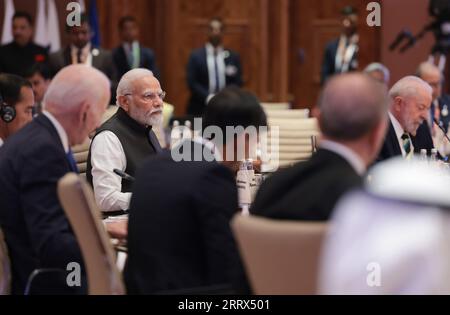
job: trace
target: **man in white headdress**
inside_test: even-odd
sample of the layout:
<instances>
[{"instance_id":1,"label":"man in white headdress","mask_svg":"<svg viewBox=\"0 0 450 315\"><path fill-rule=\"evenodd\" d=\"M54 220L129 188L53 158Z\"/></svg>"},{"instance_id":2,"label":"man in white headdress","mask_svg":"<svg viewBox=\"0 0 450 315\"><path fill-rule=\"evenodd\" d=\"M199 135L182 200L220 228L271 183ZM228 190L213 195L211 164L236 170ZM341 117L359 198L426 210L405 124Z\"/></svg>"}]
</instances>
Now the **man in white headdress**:
<instances>
[{"instance_id":1,"label":"man in white headdress","mask_svg":"<svg viewBox=\"0 0 450 315\"><path fill-rule=\"evenodd\" d=\"M371 181L367 183L365 189L346 196L337 206L329 234L325 240L321 262L319 286L321 294L450 294L450 284L448 280L450 275L450 196L447 190L450 184L450 177L446 176L442 169L433 168L424 163L408 161L398 158L378 165L373 170Z\"/></svg>"}]
</instances>

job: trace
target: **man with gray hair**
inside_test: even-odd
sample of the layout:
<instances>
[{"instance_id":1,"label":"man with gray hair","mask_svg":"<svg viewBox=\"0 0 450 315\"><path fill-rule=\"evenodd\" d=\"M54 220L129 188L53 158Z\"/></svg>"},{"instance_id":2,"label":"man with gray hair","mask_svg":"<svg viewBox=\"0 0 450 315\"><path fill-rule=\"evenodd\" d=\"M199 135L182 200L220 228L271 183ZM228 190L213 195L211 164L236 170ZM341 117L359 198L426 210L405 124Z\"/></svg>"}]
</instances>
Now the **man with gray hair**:
<instances>
[{"instance_id":1,"label":"man with gray hair","mask_svg":"<svg viewBox=\"0 0 450 315\"><path fill-rule=\"evenodd\" d=\"M373 162L377 155L385 134L387 125L387 99L385 86L362 74L354 73L336 76L329 79L322 93L319 103L318 122L323 135L319 150L312 157L309 161L302 162L291 168L283 170L274 175L263 184L258 193L250 212L254 214L279 219L287 219L323 221L328 219L335 204L344 193L360 185L367 168Z\"/></svg>"},{"instance_id":2,"label":"man with gray hair","mask_svg":"<svg viewBox=\"0 0 450 315\"><path fill-rule=\"evenodd\" d=\"M421 149L426 149L429 153L433 147L433 143L429 129L426 123L429 116L429 111L432 98L432 89L426 82L419 78L414 76L407 76L398 81L391 89L389 93L390 103L389 116L390 120L389 129L377 161L382 161L396 156L401 155L405 158L411 158L415 152L420 152Z\"/></svg>"},{"instance_id":3,"label":"man with gray hair","mask_svg":"<svg viewBox=\"0 0 450 315\"><path fill-rule=\"evenodd\" d=\"M128 210L131 196L132 186L130 179L122 178L114 173L115 169L119 170L133 176L147 156L161 152L161 147L152 129L162 123L163 100L166 94L161 89L159 81L153 76L152 72L141 68L131 70L124 75L118 85L116 96L118 109L116 113L98 129L92 141L88 156L86 177L93 187L96 201L102 211L112 215L122 214Z\"/></svg>"},{"instance_id":4,"label":"man with gray hair","mask_svg":"<svg viewBox=\"0 0 450 315\"><path fill-rule=\"evenodd\" d=\"M425 62L420 64L417 70L416 75L422 79L430 85L433 91L432 98L432 102L430 110L430 118L428 123L432 132L436 131L433 126L436 120L447 133L450 122L450 95L444 94L442 87L444 80L443 75L439 68L435 65L429 62Z\"/></svg>"},{"instance_id":5,"label":"man with gray hair","mask_svg":"<svg viewBox=\"0 0 450 315\"><path fill-rule=\"evenodd\" d=\"M69 172L78 172L70 147L82 143L88 139L88 134L97 128L110 98L110 90L109 81L106 76L97 70L83 65L73 65L65 68L59 72L51 83L44 99L44 112L9 138L0 151L0 225L4 232L12 264L12 294L23 294L30 274L36 269L56 268L66 270L69 263L76 263L83 266L83 261L78 244L57 195L57 181ZM42 283L33 283L33 292L39 294L51 293L56 294L79 293L79 288L69 288L66 283L66 275L62 274L62 278L55 283L46 278Z\"/></svg>"},{"instance_id":6,"label":"man with gray hair","mask_svg":"<svg viewBox=\"0 0 450 315\"><path fill-rule=\"evenodd\" d=\"M374 79L388 86L390 81L390 72L387 67L380 63L375 62L370 64L362 71Z\"/></svg>"}]
</instances>

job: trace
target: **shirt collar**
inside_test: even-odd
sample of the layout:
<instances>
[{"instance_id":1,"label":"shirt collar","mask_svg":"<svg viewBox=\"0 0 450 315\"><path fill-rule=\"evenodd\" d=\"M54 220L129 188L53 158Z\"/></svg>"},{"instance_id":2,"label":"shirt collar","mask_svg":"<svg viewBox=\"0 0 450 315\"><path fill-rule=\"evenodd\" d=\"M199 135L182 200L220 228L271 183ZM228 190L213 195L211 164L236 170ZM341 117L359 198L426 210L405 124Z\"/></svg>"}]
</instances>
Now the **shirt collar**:
<instances>
[{"instance_id":1,"label":"shirt collar","mask_svg":"<svg viewBox=\"0 0 450 315\"><path fill-rule=\"evenodd\" d=\"M91 49L91 43L87 43L82 49L81 47L82 55L88 55L90 53ZM79 49L79 48L73 45L71 45L71 52L75 54L76 54Z\"/></svg>"},{"instance_id":2,"label":"shirt collar","mask_svg":"<svg viewBox=\"0 0 450 315\"><path fill-rule=\"evenodd\" d=\"M389 112L389 116L395 131L396 135L398 139L401 139L403 135L405 132L403 128L399 122L391 112Z\"/></svg>"},{"instance_id":3,"label":"shirt collar","mask_svg":"<svg viewBox=\"0 0 450 315\"><path fill-rule=\"evenodd\" d=\"M364 175L366 171L366 167L364 162L358 154L346 146L336 142L328 140L323 140L319 143L321 148L335 153L345 159L360 176Z\"/></svg>"},{"instance_id":4,"label":"shirt collar","mask_svg":"<svg viewBox=\"0 0 450 315\"><path fill-rule=\"evenodd\" d=\"M209 43L206 43L206 47L207 53L213 55L215 51L218 54L222 52L223 51L223 47L222 46L218 46L216 49L211 43L207 42Z\"/></svg>"},{"instance_id":5,"label":"shirt collar","mask_svg":"<svg viewBox=\"0 0 450 315\"><path fill-rule=\"evenodd\" d=\"M44 110L43 113L50 121L56 130L60 138L65 152L68 153L69 151L69 140L66 132L62 126L54 116L49 112Z\"/></svg>"}]
</instances>

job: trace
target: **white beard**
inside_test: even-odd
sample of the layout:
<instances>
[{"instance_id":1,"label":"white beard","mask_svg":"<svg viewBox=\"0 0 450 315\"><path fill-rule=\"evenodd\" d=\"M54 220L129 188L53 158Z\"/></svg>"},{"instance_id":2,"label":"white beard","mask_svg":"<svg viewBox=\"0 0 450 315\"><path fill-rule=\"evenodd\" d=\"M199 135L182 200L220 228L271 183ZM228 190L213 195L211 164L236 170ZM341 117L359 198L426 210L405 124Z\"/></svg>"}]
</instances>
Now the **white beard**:
<instances>
[{"instance_id":1,"label":"white beard","mask_svg":"<svg viewBox=\"0 0 450 315\"><path fill-rule=\"evenodd\" d=\"M159 114L154 113L157 111L143 112L138 110L136 111L131 110L130 112L130 116L135 120L141 124L144 125L153 126L157 127L161 125L163 120L163 116L162 113L157 113Z\"/></svg>"}]
</instances>

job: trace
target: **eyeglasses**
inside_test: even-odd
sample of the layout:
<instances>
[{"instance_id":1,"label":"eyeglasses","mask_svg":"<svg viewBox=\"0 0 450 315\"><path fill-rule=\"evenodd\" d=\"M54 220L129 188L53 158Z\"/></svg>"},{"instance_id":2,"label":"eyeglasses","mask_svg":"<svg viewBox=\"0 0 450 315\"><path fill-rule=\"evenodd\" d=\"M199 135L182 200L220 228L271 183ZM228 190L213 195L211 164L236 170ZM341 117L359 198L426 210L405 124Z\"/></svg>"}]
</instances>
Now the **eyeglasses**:
<instances>
[{"instance_id":1,"label":"eyeglasses","mask_svg":"<svg viewBox=\"0 0 450 315\"><path fill-rule=\"evenodd\" d=\"M162 92L154 93L150 92L142 94L141 97L142 99L147 102L153 102L157 100L157 98L164 100L166 96L166 92L164 91L160 91ZM126 93L128 94L124 94L124 96L130 96L134 94L132 93Z\"/></svg>"}]
</instances>

